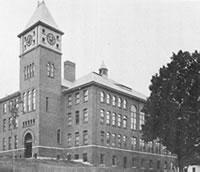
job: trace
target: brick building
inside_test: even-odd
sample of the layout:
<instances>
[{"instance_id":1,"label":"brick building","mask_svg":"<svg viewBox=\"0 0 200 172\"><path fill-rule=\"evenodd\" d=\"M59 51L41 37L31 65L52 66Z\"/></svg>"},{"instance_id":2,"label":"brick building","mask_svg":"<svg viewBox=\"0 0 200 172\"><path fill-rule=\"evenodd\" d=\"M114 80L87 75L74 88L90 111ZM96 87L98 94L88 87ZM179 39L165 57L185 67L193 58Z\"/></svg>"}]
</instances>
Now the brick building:
<instances>
[{"instance_id":1,"label":"brick building","mask_svg":"<svg viewBox=\"0 0 200 172\"><path fill-rule=\"evenodd\" d=\"M19 91L0 99L0 156L10 155L14 152L15 157L52 157L74 159L81 159L89 162L95 166L118 166L128 168L135 168L156 170L171 168L175 158L162 146L157 141L146 143L141 139L141 125L144 124L144 115L141 111L143 107L146 97L126 86L112 80L108 76L108 69L103 63L98 73L93 72L78 79L75 78L75 64L67 60L64 64L64 79L61 78L61 48L63 32L58 28L47 8L44 2L40 2L25 29L25 30L18 35L20 39L20 84ZM12 116L17 114L16 120Z\"/></svg>"}]
</instances>

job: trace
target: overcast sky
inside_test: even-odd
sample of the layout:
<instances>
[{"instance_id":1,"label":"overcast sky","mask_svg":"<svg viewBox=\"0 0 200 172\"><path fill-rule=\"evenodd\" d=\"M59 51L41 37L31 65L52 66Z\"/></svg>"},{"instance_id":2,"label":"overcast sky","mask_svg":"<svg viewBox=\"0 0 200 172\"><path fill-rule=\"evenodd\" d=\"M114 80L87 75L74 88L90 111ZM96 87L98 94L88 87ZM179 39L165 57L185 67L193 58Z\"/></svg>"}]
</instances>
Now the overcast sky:
<instances>
[{"instance_id":1,"label":"overcast sky","mask_svg":"<svg viewBox=\"0 0 200 172\"><path fill-rule=\"evenodd\" d=\"M65 34L63 37L63 61L70 60L76 63L77 78L78 78L93 71L97 71L103 60L109 70L109 77L121 83L131 87L135 90L148 96L150 92L148 88L152 75L158 72L159 68L169 62L172 52L178 52L180 49L192 52L200 49L200 1L184 0L89 0L45 0L47 6L59 27ZM37 5L37 0L0 0L0 71L1 75L0 82L0 97L4 96L19 90L19 40L16 35L22 32L32 15Z\"/></svg>"}]
</instances>

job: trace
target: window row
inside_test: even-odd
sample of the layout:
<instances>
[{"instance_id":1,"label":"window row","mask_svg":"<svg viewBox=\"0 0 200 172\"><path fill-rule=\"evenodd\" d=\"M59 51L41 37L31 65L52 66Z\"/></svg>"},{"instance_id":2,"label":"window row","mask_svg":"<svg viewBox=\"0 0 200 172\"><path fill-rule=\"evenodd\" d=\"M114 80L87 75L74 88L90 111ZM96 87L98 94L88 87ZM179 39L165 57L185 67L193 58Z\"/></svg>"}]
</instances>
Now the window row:
<instances>
[{"instance_id":1,"label":"window row","mask_svg":"<svg viewBox=\"0 0 200 172\"><path fill-rule=\"evenodd\" d=\"M67 146L70 147L74 145L74 146L78 146L82 144L83 145L87 145L89 143L88 140L88 131L86 130L85 129L82 133L82 143L80 140L80 132L75 132L74 137L74 139L71 138L73 137L72 133L68 133L67 136ZM74 143L71 141L74 140Z\"/></svg>"},{"instance_id":2,"label":"window row","mask_svg":"<svg viewBox=\"0 0 200 172\"><path fill-rule=\"evenodd\" d=\"M33 90L29 90L29 91L23 93L23 111L24 113L29 112L36 110L36 91L34 88Z\"/></svg>"},{"instance_id":3,"label":"window row","mask_svg":"<svg viewBox=\"0 0 200 172\"><path fill-rule=\"evenodd\" d=\"M118 97L114 95L110 95L109 93L104 93L106 92L102 91L100 93L100 102L102 103L113 104L111 105L116 106L120 108L127 109L127 100L125 99L120 98L122 97Z\"/></svg>"},{"instance_id":4,"label":"window row","mask_svg":"<svg viewBox=\"0 0 200 172\"><path fill-rule=\"evenodd\" d=\"M13 109L14 108L18 108L19 106L19 98L14 98L16 99L9 100L9 102L8 102L3 103L2 107L3 105L2 109L3 107L3 114L7 113L9 109L10 113Z\"/></svg>"},{"instance_id":5,"label":"window row","mask_svg":"<svg viewBox=\"0 0 200 172\"><path fill-rule=\"evenodd\" d=\"M35 67L34 63L31 64L24 67L24 80L29 79L33 77L34 77L35 73Z\"/></svg>"},{"instance_id":6,"label":"window row","mask_svg":"<svg viewBox=\"0 0 200 172\"><path fill-rule=\"evenodd\" d=\"M74 100L75 98L74 102L75 100L75 104L79 104L81 101L81 94L82 93L79 92L75 93L75 95ZM87 102L88 100L88 90L83 90L83 102ZM71 106L73 102L73 98L72 95L68 95L67 98L67 106Z\"/></svg>"},{"instance_id":7,"label":"window row","mask_svg":"<svg viewBox=\"0 0 200 172\"><path fill-rule=\"evenodd\" d=\"M4 119L3 119L2 123L3 121L3 126L2 124L3 128L2 127L3 132L5 132L7 127L8 127L8 130L15 129L18 127L18 121L15 119L11 117L9 117L8 120Z\"/></svg>"},{"instance_id":8,"label":"window row","mask_svg":"<svg viewBox=\"0 0 200 172\"><path fill-rule=\"evenodd\" d=\"M48 61L47 68L47 76L51 78L54 78L55 76L55 67L53 63L49 62Z\"/></svg>"},{"instance_id":9,"label":"window row","mask_svg":"<svg viewBox=\"0 0 200 172\"><path fill-rule=\"evenodd\" d=\"M15 146L13 148L16 149L18 148L18 139L17 135L14 135L14 138L10 137L12 136L8 137L7 141L5 137L2 139L2 147L3 151L7 150L11 150L12 148L13 147L11 146ZM13 145L12 141L13 138L14 142L14 145Z\"/></svg>"},{"instance_id":10,"label":"window row","mask_svg":"<svg viewBox=\"0 0 200 172\"><path fill-rule=\"evenodd\" d=\"M35 119L33 119L25 121L22 123L24 125L22 126L23 128L28 127L35 125Z\"/></svg>"},{"instance_id":11,"label":"window row","mask_svg":"<svg viewBox=\"0 0 200 172\"><path fill-rule=\"evenodd\" d=\"M130 129L136 130L137 122L137 118L136 109L132 108L134 109L131 109L130 120L128 118L126 115L118 114L114 112L106 111L104 109L100 109L100 124L104 124L109 125L120 127L127 128L128 124L128 121L130 121L130 125ZM141 130L142 129L142 125L144 125L144 113L140 112L139 117L139 130ZM134 107L133 105L132 107Z\"/></svg>"},{"instance_id":12,"label":"window row","mask_svg":"<svg viewBox=\"0 0 200 172\"><path fill-rule=\"evenodd\" d=\"M73 114L70 112L67 114L67 124L68 126L72 126L73 122L73 116L74 116L74 122L76 125L80 124L80 122L81 118L83 123L87 123L89 118L88 109L86 108L82 110L82 115L80 115L80 111L75 111L75 115L71 115Z\"/></svg>"}]
</instances>

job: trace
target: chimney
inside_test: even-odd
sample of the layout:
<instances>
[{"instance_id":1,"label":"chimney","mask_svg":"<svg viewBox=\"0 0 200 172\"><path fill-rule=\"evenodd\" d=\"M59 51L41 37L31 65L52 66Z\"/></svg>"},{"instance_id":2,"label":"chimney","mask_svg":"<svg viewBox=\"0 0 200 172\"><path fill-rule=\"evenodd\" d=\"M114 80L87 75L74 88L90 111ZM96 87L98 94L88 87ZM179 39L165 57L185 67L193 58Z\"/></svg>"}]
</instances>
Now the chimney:
<instances>
[{"instance_id":1,"label":"chimney","mask_svg":"<svg viewBox=\"0 0 200 172\"><path fill-rule=\"evenodd\" d=\"M75 63L74 63L70 61L65 61L64 64L64 79L70 81L71 82L75 81L75 71L76 73L75 69L76 69L75 65L76 67Z\"/></svg>"}]
</instances>

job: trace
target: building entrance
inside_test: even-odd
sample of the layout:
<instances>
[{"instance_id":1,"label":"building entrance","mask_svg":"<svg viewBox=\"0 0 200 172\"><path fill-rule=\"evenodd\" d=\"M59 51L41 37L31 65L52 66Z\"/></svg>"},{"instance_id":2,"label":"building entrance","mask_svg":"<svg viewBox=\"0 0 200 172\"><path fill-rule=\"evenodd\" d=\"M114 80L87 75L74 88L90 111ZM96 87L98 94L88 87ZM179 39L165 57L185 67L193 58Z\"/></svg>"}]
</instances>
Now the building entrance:
<instances>
[{"instance_id":1,"label":"building entrance","mask_svg":"<svg viewBox=\"0 0 200 172\"><path fill-rule=\"evenodd\" d=\"M32 157L32 135L29 133L28 132L25 136L24 141L24 149L25 147L24 156L25 158L29 158Z\"/></svg>"}]
</instances>

